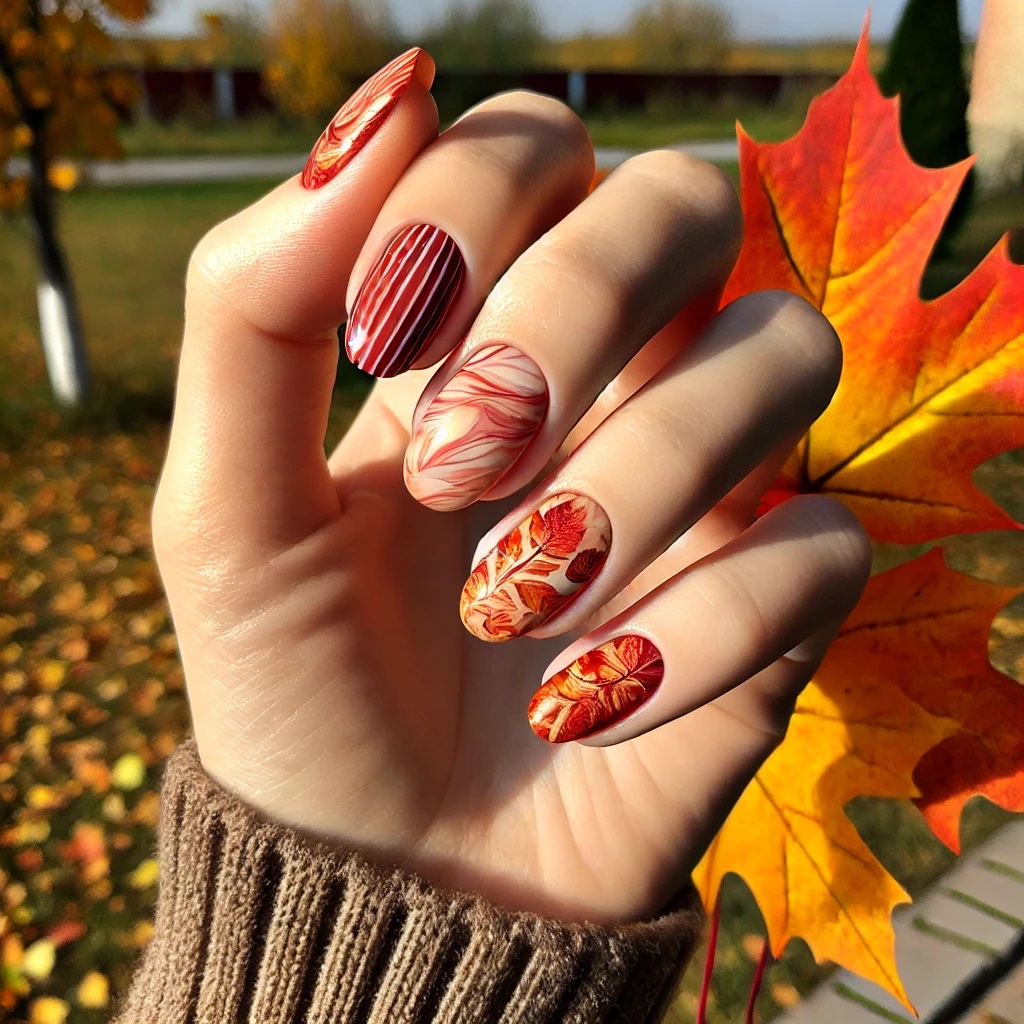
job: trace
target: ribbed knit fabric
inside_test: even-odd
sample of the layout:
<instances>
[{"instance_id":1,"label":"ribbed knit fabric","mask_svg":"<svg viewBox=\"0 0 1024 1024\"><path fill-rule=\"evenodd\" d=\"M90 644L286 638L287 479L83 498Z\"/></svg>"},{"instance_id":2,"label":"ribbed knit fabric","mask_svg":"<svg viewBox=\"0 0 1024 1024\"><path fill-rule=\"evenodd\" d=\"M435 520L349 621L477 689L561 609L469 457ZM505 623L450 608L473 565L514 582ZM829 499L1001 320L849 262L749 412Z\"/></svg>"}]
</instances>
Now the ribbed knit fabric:
<instances>
[{"instance_id":1,"label":"ribbed knit fabric","mask_svg":"<svg viewBox=\"0 0 1024 1024\"><path fill-rule=\"evenodd\" d=\"M613 928L566 924L532 915L501 910L477 895L440 890L410 873L375 865L357 853L266 820L206 775L191 738L172 755L164 770L159 842L160 882L154 936L141 959L114 1024L563 1024L657 1024L699 934L703 918L694 892L685 893L673 911L652 922Z\"/></svg>"}]
</instances>

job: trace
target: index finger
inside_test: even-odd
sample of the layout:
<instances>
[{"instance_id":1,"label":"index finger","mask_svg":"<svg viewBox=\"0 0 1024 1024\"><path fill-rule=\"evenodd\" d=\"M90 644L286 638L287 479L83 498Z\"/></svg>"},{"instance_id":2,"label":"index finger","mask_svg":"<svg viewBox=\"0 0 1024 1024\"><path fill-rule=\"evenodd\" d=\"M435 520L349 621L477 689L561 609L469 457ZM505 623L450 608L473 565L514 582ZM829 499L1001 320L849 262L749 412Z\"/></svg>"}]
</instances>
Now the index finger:
<instances>
[{"instance_id":1,"label":"index finger","mask_svg":"<svg viewBox=\"0 0 1024 1024\"><path fill-rule=\"evenodd\" d=\"M327 469L323 443L338 353L337 328L344 318L346 289L352 268L382 204L410 163L437 136L437 112L428 90L435 68L428 54L417 49L402 55L367 82L338 113L314 147L306 169L245 210L214 228L197 246L190 263L186 296L186 323L170 446L156 511L169 524L190 522L189 529L275 544L307 535L337 514L337 497Z\"/></svg>"}]
</instances>

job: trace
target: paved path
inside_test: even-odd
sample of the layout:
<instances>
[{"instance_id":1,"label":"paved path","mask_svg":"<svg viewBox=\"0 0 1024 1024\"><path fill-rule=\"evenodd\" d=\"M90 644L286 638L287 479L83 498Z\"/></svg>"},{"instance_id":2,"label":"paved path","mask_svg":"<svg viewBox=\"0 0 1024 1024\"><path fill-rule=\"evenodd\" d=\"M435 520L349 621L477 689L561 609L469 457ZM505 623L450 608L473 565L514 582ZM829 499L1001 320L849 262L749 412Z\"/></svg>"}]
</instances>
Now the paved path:
<instances>
[{"instance_id":1,"label":"paved path","mask_svg":"<svg viewBox=\"0 0 1024 1024\"><path fill-rule=\"evenodd\" d=\"M904 984L923 1024L960 1020L974 1024L1024 1024L1024 820L1006 827L960 862L923 897L895 916L897 959ZM878 1024L914 1021L903 1007L877 987L841 970L783 1019L784 1024ZM974 995L967 1005L956 1006L969 992Z\"/></svg>"},{"instance_id":2,"label":"paved path","mask_svg":"<svg viewBox=\"0 0 1024 1024\"><path fill-rule=\"evenodd\" d=\"M81 166L84 177L97 185L121 186L251 179L283 179L301 170L307 154L285 154L283 155L199 157L138 158L119 161L86 161ZM735 161L737 157L737 146L734 140L718 141L696 141L669 147L711 162ZM603 169L611 169L635 154L635 149L600 147L596 150L598 166ZM21 173L26 169L17 161L11 161L12 173Z\"/></svg>"}]
</instances>

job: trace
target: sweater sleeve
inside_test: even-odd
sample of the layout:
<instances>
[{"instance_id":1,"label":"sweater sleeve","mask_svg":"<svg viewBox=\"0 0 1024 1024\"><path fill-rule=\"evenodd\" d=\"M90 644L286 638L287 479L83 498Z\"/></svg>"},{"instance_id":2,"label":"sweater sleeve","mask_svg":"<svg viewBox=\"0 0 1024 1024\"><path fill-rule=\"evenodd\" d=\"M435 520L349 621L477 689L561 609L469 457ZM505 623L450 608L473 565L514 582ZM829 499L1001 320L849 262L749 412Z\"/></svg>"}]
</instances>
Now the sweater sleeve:
<instances>
[{"instance_id":1,"label":"sweater sleeve","mask_svg":"<svg viewBox=\"0 0 1024 1024\"><path fill-rule=\"evenodd\" d=\"M205 774L192 738L173 754L164 768L158 854L161 872L154 936L141 958L114 1024L564 1024L657 1024L699 935L703 918L695 892L690 887L661 918L614 928L569 924L500 909L474 894L441 890L403 870L376 865L358 853L267 820Z\"/></svg>"}]
</instances>

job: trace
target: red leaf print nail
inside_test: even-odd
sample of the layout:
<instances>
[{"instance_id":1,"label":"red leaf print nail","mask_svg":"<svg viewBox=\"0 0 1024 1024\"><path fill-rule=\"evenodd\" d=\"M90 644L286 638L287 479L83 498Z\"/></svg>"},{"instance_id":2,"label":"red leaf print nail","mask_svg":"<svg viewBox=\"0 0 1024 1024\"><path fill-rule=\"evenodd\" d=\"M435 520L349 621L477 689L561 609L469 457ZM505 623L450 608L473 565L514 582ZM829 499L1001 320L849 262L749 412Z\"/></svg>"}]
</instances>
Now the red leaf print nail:
<instances>
[{"instance_id":1,"label":"red leaf print nail","mask_svg":"<svg viewBox=\"0 0 1024 1024\"><path fill-rule=\"evenodd\" d=\"M573 582L586 582L594 576L603 564L608 552L591 548L581 552L572 560L565 572L566 578Z\"/></svg>"},{"instance_id":2,"label":"red leaf print nail","mask_svg":"<svg viewBox=\"0 0 1024 1024\"><path fill-rule=\"evenodd\" d=\"M559 592L551 585L543 582L526 580L528 581L513 584L526 607L535 612L542 613L560 598Z\"/></svg>"},{"instance_id":3,"label":"red leaf print nail","mask_svg":"<svg viewBox=\"0 0 1024 1024\"><path fill-rule=\"evenodd\" d=\"M538 547L543 546L546 535L544 519L540 512L534 512L530 518L529 523L529 537L531 542Z\"/></svg>"},{"instance_id":4,"label":"red leaf print nail","mask_svg":"<svg viewBox=\"0 0 1024 1024\"><path fill-rule=\"evenodd\" d=\"M658 647L646 638L634 634L616 638L588 652L543 683L530 702L528 716L533 731L543 739L555 743L580 739L620 722L649 700L660 686L664 675L664 662Z\"/></svg>"},{"instance_id":5,"label":"red leaf print nail","mask_svg":"<svg viewBox=\"0 0 1024 1024\"><path fill-rule=\"evenodd\" d=\"M496 549L497 554L496 561L496 566L499 573L511 562L515 562L522 555L522 541L519 531L514 531L499 542Z\"/></svg>"},{"instance_id":6,"label":"red leaf print nail","mask_svg":"<svg viewBox=\"0 0 1024 1024\"><path fill-rule=\"evenodd\" d=\"M570 555L577 550L587 527L587 508L575 498L556 505L543 516L545 535L542 543L546 553L558 557L564 557Z\"/></svg>"},{"instance_id":7,"label":"red leaf print nail","mask_svg":"<svg viewBox=\"0 0 1024 1024\"><path fill-rule=\"evenodd\" d=\"M475 636L488 641L506 641L532 630L565 607L599 573L611 542L611 526L604 509L590 498L577 494L561 493L550 497L502 538L474 570L463 591L460 610L465 625Z\"/></svg>"}]
</instances>

